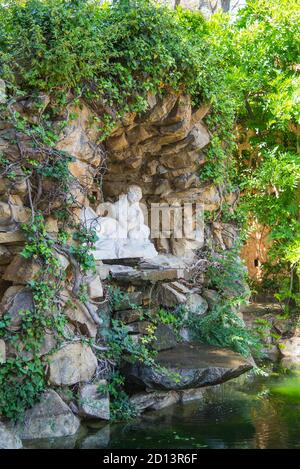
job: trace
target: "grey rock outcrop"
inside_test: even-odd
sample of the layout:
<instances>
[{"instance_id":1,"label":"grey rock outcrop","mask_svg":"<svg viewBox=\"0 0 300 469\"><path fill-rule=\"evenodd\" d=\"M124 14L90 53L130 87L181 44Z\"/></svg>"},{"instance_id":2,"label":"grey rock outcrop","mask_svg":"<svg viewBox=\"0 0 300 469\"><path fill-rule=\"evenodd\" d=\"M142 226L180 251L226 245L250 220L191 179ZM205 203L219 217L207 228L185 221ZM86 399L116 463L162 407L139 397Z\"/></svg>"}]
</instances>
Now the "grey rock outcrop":
<instances>
[{"instance_id":1,"label":"grey rock outcrop","mask_svg":"<svg viewBox=\"0 0 300 469\"><path fill-rule=\"evenodd\" d=\"M80 423L79 419L74 415L70 409L53 389L49 389L42 395L39 403L35 404L33 408L26 411L25 415L24 422L18 424L15 429L22 440L45 438L59 437L72 435L76 433L79 427Z\"/></svg>"},{"instance_id":2,"label":"grey rock outcrop","mask_svg":"<svg viewBox=\"0 0 300 469\"><path fill-rule=\"evenodd\" d=\"M125 363L123 369L125 375L130 383L145 387L152 389L173 390L179 390L215 385L236 377L252 368L252 365L244 359L238 354L229 350L206 345L198 344L185 343L178 345L173 349L160 352L157 357L157 363L167 371L157 370L141 363Z\"/></svg>"}]
</instances>

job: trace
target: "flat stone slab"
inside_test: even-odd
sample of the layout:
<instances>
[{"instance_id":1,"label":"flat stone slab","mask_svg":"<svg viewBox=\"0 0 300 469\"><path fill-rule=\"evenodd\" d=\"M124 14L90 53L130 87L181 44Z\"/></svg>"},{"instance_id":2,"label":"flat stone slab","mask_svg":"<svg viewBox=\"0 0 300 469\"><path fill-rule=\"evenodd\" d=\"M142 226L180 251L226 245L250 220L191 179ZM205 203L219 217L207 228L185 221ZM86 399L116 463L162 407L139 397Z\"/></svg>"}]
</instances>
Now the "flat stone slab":
<instances>
[{"instance_id":1,"label":"flat stone slab","mask_svg":"<svg viewBox=\"0 0 300 469\"><path fill-rule=\"evenodd\" d=\"M188 343L183 343L170 350L165 350L158 353L156 360L166 371L158 371L141 363L133 363L125 362L122 370L126 377L129 383L152 389L175 390L181 390L219 384L236 377L244 373L252 368L251 364L238 354L228 349L215 347L203 344Z\"/></svg>"}]
</instances>

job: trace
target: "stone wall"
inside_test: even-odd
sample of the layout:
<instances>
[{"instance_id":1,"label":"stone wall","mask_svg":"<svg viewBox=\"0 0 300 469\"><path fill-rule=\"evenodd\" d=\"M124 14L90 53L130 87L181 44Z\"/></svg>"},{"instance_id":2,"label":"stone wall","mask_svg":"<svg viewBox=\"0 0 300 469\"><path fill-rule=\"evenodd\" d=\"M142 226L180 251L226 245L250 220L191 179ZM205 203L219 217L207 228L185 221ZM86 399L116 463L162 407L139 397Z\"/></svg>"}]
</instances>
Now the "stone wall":
<instances>
[{"instance_id":1,"label":"stone wall","mask_svg":"<svg viewBox=\"0 0 300 469\"><path fill-rule=\"evenodd\" d=\"M187 304L192 314L206 314L218 299L217 293L200 284L191 285L191 256L200 245L186 236L178 240L172 234L168 239L155 240L160 254L156 259L97 263L97 273L87 273L82 280L87 289L87 298L82 304L74 294L76 272L71 251L53 251L65 272L65 284L58 301L67 319L63 340L59 339L53 330L46 330L43 344L37 353L45 362L45 371L49 388L43 395L41 402L25 413L25 427L16 427L22 439L71 435L77 431L80 418L92 418L109 419L109 395L97 391L107 377L102 367L101 351L105 346L104 331L110 328L112 318L120 320L128 326L129 334L137 341L141 340L151 322L151 313L161 307L174 308ZM190 202L203 204L206 211L218 210L224 201L232 207L236 202L236 194L226 194L225 188L208 182L201 182L198 176L205 159L205 153L211 136L205 124L205 117L210 107L204 103L199 109L192 109L189 96L182 94L170 94L161 99L149 95L149 110L142 115L128 114L116 126L104 143L99 143L100 133L96 118L102 115L102 110L82 102L76 108L70 104L68 111L73 117L61 134L56 148L69 153L75 158L68 165L73 178L67 193L74 202L68 207L75 219L80 220L82 207L92 207L96 212L102 201L114 200L133 183L141 186L146 204L162 202L169 204ZM1 282L0 316L10 315L9 331L19 331L22 321L21 311L34 309L32 293L27 286L41 271L42 267L36 258L27 259L19 255L26 242L20 227L21 223L31 221L33 204L43 209L46 216L46 227L54 247L61 221L53 216L52 210L65 202L46 177L40 183L29 187L23 159L24 155L34 158L45 157L30 139L6 119L0 122L0 151L14 168L14 176L10 179L4 171L0 180L0 260ZM194 376L182 387L163 376L159 387L168 393L152 395L152 404L139 406L159 408L180 398L179 394L170 395L169 391L184 392L186 388L216 384L242 373L251 366L234 353L222 353L217 364L210 362L210 353L215 357L216 353L208 347L193 356ZM235 225L209 222L205 226L205 243L224 249L230 248L237 234ZM26 116L29 123L37 123L42 113L51 107L51 97L41 95L36 98L38 104L31 98L20 99L13 105L21 116ZM168 362L171 369L178 360L177 351L178 341L170 327L159 323L158 337L153 347L160 352L174 350ZM17 355L29 360L34 358L22 345L0 339L1 362ZM148 388L157 388L157 378L146 369L128 369L127 376ZM109 302L109 285L119 288L124 292L123 304L112 307ZM187 361L192 351L188 349L189 331L181 330L180 334L185 344ZM75 387L77 395L70 398L66 390ZM53 120L53 127L58 128L60 119ZM70 239L70 246L78 246L78 241ZM5 101L5 88L2 83L2 100ZM143 320L146 311L150 317Z\"/></svg>"}]
</instances>

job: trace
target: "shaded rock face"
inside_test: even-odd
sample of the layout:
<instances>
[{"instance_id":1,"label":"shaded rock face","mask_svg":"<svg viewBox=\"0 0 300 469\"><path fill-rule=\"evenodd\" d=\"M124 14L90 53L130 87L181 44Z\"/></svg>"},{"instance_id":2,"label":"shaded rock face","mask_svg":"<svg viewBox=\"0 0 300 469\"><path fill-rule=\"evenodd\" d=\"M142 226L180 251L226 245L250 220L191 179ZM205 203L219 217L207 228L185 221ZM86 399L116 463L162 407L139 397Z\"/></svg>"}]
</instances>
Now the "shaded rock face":
<instances>
[{"instance_id":1,"label":"shaded rock face","mask_svg":"<svg viewBox=\"0 0 300 469\"><path fill-rule=\"evenodd\" d=\"M200 344L186 344L181 344L170 350L160 352L157 357L157 362L166 369L166 372L159 372L140 363L131 364L126 362L123 370L126 374L128 380L134 384L152 389L179 390L215 385L236 377L252 368L252 365L245 360L239 355L229 350Z\"/></svg>"},{"instance_id":2,"label":"shaded rock face","mask_svg":"<svg viewBox=\"0 0 300 469\"><path fill-rule=\"evenodd\" d=\"M17 425L16 429L19 435L22 440L68 436L76 433L79 427L80 423L79 419L74 415L70 409L62 400L54 390L49 389L41 397L40 402L26 412L24 422Z\"/></svg>"},{"instance_id":3,"label":"shaded rock face","mask_svg":"<svg viewBox=\"0 0 300 469\"><path fill-rule=\"evenodd\" d=\"M4 424L0 422L0 449L21 449L22 447L22 443L20 439L16 434L14 431L8 429Z\"/></svg>"},{"instance_id":4,"label":"shaded rock face","mask_svg":"<svg viewBox=\"0 0 300 469\"><path fill-rule=\"evenodd\" d=\"M173 330L170 326L163 324L159 324L156 329L155 332L155 340L152 342L151 347L158 351L167 350L173 348L177 345L177 339L175 334Z\"/></svg>"}]
</instances>

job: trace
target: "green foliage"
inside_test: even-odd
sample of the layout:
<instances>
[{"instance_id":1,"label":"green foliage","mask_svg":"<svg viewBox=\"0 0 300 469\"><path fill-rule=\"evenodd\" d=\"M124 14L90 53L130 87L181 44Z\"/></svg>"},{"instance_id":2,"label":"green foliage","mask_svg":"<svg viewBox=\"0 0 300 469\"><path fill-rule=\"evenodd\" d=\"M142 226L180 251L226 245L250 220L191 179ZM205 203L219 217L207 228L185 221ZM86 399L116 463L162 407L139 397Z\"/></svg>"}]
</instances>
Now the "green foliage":
<instances>
[{"instance_id":1,"label":"green foliage","mask_svg":"<svg viewBox=\"0 0 300 469\"><path fill-rule=\"evenodd\" d=\"M247 357L254 354L259 356L261 347L260 337L252 331L247 330L244 323L238 316L236 312L239 305L239 300L235 299L223 299L220 303L215 305L208 315L199 318L192 316L188 322L190 330L194 338L203 342L222 347L227 347Z\"/></svg>"},{"instance_id":2,"label":"green foliage","mask_svg":"<svg viewBox=\"0 0 300 469\"><path fill-rule=\"evenodd\" d=\"M44 364L40 358L36 357L33 360L18 358L7 359L5 364L1 364L0 371L0 412L4 417L15 420L21 418L25 409L32 406L38 399L41 393L45 388L45 381Z\"/></svg>"},{"instance_id":3,"label":"green foliage","mask_svg":"<svg viewBox=\"0 0 300 469\"><path fill-rule=\"evenodd\" d=\"M238 256L238 247L220 254L214 253L209 254L208 258L210 263L207 273L207 277L210 282L210 286L216 289L220 296L220 300L213 306L208 314L203 316L189 315L187 322L190 331L194 338L203 342L215 345L229 348L247 357L253 354L259 356L262 347L259 334L257 332L247 329L242 319L238 316L239 307L247 302L249 295L249 291L246 285L246 271Z\"/></svg>"},{"instance_id":4,"label":"green foliage","mask_svg":"<svg viewBox=\"0 0 300 469\"><path fill-rule=\"evenodd\" d=\"M115 371L111 374L108 385L99 385L98 390L103 393L104 392L108 392L110 396L111 400L110 407L110 417L112 421L129 420L137 416L136 408L131 404L128 394L123 390L124 384L124 377L117 371Z\"/></svg>"},{"instance_id":5,"label":"green foliage","mask_svg":"<svg viewBox=\"0 0 300 469\"><path fill-rule=\"evenodd\" d=\"M226 151L221 139L227 136L227 147L233 120L233 90L229 85L229 78L225 67L228 49L220 39L226 30L225 24L212 23L211 28L200 14L180 9L172 10L152 0L115 0L112 5L101 5L96 0L29 0L22 2L11 0L0 6L0 70L12 94L20 89L22 93L38 89L56 97L58 108L65 108L67 92L71 91L75 97L81 97L98 106L104 113L102 121L103 138L109 133L115 119L130 111L139 112L147 110L149 93L162 94L169 90L187 92L192 96L194 106L204 101L213 103L210 121L212 129L219 132L211 151L211 159L218 158L218 152L222 152L224 163Z\"/></svg>"},{"instance_id":6,"label":"green foliage","mask_svg":"<svg viewBox=\"0 0 300 469\"><path fill-rule=\"evenodd\" d=\"M264 269L267 281L273 276L275 290L280 286L282 275L286 275L290 269L292 278L300 261L299 187L300 161L299 157L300 119L300 83L298 66L300 49L300 0L291 1L287 0L252 0L247 3L247 7L241 11L234 27L235 31L233 46L239 62L236 68L238 82L244 96L244 106L240 108L239 122L243 132L250 134L249 146L243 151L238 159L238 178L244 194L243 203L245 211L249 213L263 225L267 225L271 231L270 236L272 243L268 265ZM276 263L282 272L277 283L275 270ZM299 290L293 278L291 284Z\"/></svg>"},{"instance_id":7,"label":"green foliage","mask_svg":"<svg viewBox=\"0 0 300 469\"><path fill-rule=\"evenodd\" d=\"M140 343L135 341L133 337L129 334L130 328L118 320L112 320L110 329L106 332L105 336L108 347L107 357L114 359L115 362L119 363L125 354L131 361L139 361L151 367L157 367L155 360L156 352L147 346L154 338L154 331L149 329L149 332Z\"/></svg>"}]
</instances>

